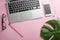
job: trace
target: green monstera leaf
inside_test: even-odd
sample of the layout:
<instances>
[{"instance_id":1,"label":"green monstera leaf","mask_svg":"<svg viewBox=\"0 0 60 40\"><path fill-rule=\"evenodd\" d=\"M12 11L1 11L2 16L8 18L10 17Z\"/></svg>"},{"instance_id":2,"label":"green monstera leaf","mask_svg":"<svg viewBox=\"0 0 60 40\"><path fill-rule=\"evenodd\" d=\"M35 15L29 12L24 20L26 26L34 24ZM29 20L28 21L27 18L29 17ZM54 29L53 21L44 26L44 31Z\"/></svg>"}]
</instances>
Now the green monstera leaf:
<instances>
[{"instance_id":1,"label":"green monstera leaf","mask_svg":"<svg viewBox=\"0 0 60 40\"><path fill-rule=\"evenodd\" d=\"M60 40L60 21L58 20L50 20L45 23L51 26L43 25L41 30L40 35L44 40Z\"/></svg>"}]
</instances>

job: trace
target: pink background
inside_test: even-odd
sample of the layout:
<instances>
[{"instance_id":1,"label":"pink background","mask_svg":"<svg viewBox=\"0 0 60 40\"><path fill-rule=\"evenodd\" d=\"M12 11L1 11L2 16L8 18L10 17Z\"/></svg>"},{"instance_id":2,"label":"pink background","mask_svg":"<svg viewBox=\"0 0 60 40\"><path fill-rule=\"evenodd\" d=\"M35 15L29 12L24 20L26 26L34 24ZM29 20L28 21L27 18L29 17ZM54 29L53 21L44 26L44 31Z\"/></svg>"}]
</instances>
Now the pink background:
<instances>
[{"instance_id":1,"label":"pink background","mask_svg":"<svg viewBox=\"0 0 60 40\"><path fill-rule=\"evenodd\" d=\"M46 24L44 23L48 20L55 19L57 18L52 16L47 17L45 16L42 18L37 19L33 20L30 20L22 22L11 24L17 31L21 33L24 37L22 38L13 30L12 30L8 24L8 18L6 21L6 26L7 28L3 31L1 31L1 17L2 13L3 13L7 14L6 9L6 0L0 0L0 40L42 40L42 38L40 36L40 31L43 24ZM58 17L60 16L59 12L60 14L60 0L50 0L49 3L50 1L51 10L52 14ZM42 2L43 5L46 1L45 0L41 0Z\"/></svg>"}]
</instances>

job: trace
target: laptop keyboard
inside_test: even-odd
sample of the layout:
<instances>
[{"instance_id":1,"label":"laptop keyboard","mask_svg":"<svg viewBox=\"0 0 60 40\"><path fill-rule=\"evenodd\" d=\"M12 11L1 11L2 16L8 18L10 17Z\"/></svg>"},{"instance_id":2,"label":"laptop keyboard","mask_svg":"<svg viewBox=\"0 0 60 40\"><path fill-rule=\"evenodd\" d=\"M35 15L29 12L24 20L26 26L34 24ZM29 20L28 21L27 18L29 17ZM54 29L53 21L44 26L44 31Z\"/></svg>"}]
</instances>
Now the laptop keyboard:
<instances>
[{"instance_id":1,"label":"laptop keyboard","mask_svg":"<svg viewBox=\"0 0 60 40\"><path fill-rule=\"evenodd\" d=\"M31 10L37 9L41 9L40 8L39 0L30 0L28 1L16 1L8 3L9 12L10 14L19 12Z\"/></svg>"}]
</instances>

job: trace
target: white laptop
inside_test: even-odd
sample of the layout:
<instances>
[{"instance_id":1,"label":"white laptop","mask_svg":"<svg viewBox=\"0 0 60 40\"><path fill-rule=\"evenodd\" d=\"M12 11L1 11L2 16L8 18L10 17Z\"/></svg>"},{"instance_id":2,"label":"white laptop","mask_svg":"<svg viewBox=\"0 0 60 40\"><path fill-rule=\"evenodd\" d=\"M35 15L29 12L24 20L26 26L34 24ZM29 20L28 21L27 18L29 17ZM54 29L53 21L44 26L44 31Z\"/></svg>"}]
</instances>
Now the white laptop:
<instances>
[{"instance_id":1,"label":"white laptop","mask_svg":"<svg viewBox=\"0 0 60 40\"><path fill-rule=\"evenodd\" d=\"M7 0L7 9L9 22L12 23L19 22L32 19L39 18L44 16L43 10L41 2L41 0Z\"/></svg>"}]
</instances>

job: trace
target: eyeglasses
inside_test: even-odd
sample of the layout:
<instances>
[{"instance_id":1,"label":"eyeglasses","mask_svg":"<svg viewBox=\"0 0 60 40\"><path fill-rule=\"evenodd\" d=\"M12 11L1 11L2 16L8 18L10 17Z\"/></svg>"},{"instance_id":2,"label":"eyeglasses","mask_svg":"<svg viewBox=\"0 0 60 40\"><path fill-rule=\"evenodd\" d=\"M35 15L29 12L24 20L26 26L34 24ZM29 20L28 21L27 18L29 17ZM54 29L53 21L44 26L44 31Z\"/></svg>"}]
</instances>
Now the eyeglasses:
<instances>
[{"instance_id":1,"label":"eyeglasses","mask_svg":"<svg viewBox=\"0 0 60 40\"><path fill-rule=\"evenodd\" d=\"M5 21L6 15L2 14L2 22L1 20L2 26L2 30L5 30L6 29L6 25Z\"/></svg>"}]
</instances>

